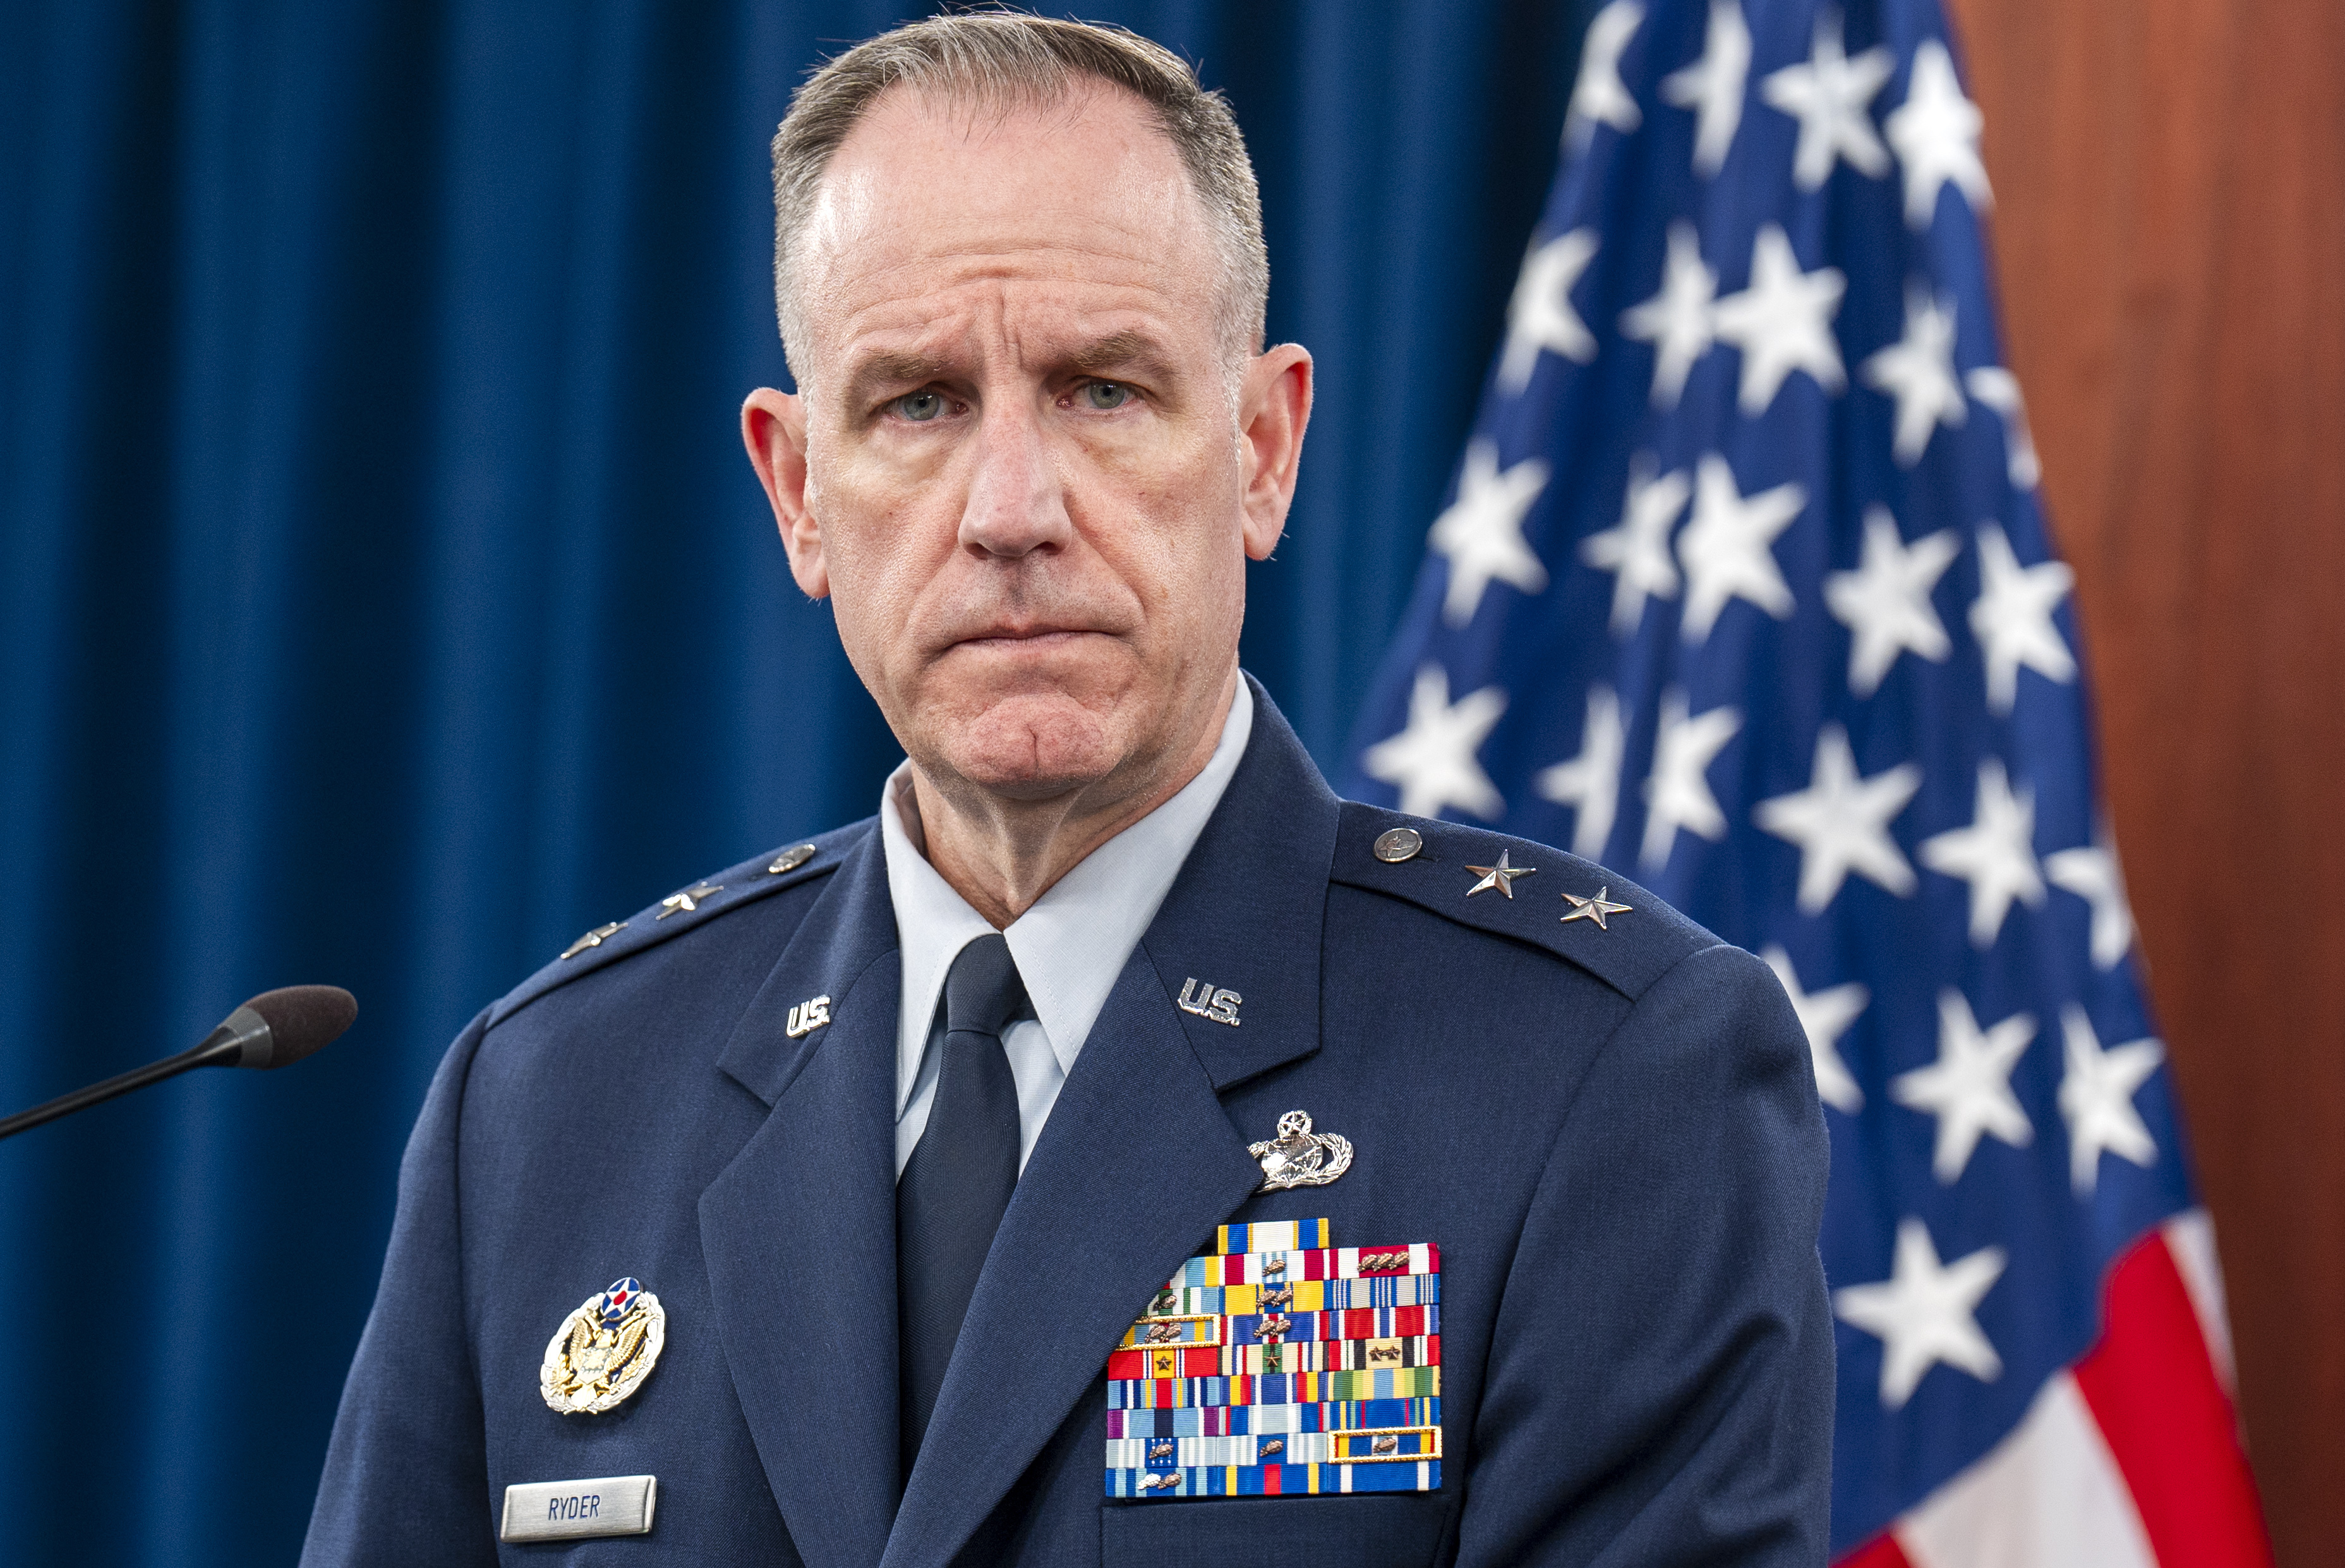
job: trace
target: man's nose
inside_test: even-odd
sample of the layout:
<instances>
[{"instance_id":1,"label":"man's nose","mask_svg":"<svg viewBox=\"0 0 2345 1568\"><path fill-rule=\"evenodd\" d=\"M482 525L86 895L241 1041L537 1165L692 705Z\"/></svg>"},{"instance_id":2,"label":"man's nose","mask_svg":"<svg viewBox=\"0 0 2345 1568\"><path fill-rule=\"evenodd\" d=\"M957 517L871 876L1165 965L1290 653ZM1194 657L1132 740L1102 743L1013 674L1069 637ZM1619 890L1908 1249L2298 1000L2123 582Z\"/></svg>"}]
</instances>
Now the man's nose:
<instances>
[{"instance_id":1,"label":"man's nose","mask_svg":"<svg viewBox=\"0 0 2345 1568\"><path fill-rule=\"evenodd\" d=\"M980 415L974 470L959 534L959 543L1003 558L1020 558L1038 549L1062 546L1071 538L1071 527L1059 475L1034 411L1029 408L994 405Z\"/></svg>"}]
</instances>

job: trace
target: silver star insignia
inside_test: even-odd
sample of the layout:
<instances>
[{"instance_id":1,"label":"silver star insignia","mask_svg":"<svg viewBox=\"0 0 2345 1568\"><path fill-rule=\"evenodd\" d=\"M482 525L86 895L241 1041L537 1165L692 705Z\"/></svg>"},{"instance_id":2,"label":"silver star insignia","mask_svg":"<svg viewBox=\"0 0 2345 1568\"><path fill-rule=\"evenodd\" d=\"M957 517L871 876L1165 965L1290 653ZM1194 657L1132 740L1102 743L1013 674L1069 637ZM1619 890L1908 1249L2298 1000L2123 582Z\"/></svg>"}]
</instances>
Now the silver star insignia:
<instances>
[{"instance_id":1,"label":"silver star insignia","mask_svg":"<svg viewBox=\"0 0 2345 1568\"><path fill-rule=\"evenodd\" d=\"M1511 868L1508 851L1502 851L1495 866L1467 866L1464 869L1480 879L1466 894L1469 898L1483 891L1495 889L1510 901L1512 897L1512 881L1517 878L1536 873L1537 868Z\"/></svg>"},{"instance_id":2,"label":"silver star insignia","mask_svg":"<svg viewBox=\"0 0 2345 1568\"><path fill-rule=\"evenodd\" d=\"M1632 911L1631 906L1609 901L1609 885L1605 885L1592 899L1566 893L1562 896L1576 907L1559 919L1566 923L1585 919L1593 921L1601 929L1609 930L1607 918L1609 914Z\"/></svg>"},{"instance_id":3,"label":"silver star insignia","mask_svg":"<svg viewBox=\"0 0 2345 1568\"><path fill-rule=\"evenodd\" d=\"M663 921L675 913L695 911L699 907L698 901L705 899L722 890L722 885L709 884L704 882L665 898L661 904L662 912L655 918Z\"/></svg>"},{"instance_id":4,"label":"silver star insignia","mask_svg":"<svg viewBox=\"0 0 2345 1568\"><path fill-rule=\"evenodd\" d=\"M608 938L625 927L626 921L608 923L584 933L560 954L561 959L568 960L589 949L598 947Z\"/></svg>"}]
</instances>

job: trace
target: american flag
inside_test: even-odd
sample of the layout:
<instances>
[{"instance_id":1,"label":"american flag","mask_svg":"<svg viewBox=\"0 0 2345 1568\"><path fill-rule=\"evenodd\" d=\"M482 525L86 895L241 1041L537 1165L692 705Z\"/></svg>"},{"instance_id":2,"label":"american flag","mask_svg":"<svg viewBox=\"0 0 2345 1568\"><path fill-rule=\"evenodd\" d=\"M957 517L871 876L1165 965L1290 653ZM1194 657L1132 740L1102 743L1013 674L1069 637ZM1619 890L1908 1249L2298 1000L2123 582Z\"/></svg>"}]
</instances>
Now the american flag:
<instances>
[{"instance_id":1,"label":"american flag","mask_svg":"<svg viewBox=\"0 0 2345 1568\"><path fill-rule=\"evenodd\" d=\"M2019 386L2001 360L1982 224L1991 200L1979 130L1938 0L1613 0L1590 24L1553 193L1528 251L1476 425L1400 632L1362 718L1349 790L1414 812L1487 820L1624 871L1774 967L1807 1030L1833 1153L1822 1247L1839 1355L1832 1542L1842 1561L1923 1567L2265 1564L2270 1556L2234 1419L2219 1277L2145 993L2118 864L2098 803L2070 574L2046 538Z\"/></svg>"}]
</instances>

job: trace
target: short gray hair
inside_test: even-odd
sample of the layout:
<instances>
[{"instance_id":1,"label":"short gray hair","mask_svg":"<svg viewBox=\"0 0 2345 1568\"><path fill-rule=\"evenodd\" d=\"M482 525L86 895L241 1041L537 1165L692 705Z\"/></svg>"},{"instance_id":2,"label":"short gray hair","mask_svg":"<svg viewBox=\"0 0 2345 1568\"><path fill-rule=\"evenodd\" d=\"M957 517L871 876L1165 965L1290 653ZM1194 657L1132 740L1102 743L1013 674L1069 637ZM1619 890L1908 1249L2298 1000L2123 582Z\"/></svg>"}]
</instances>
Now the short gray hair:
<instances>
[{"instance_id":1,"label":"short gray hair","mask_svg":"<svg viewBox=\"0 0 2345 1568\"><path fill-rule=\"evenodd\" d=\"M793 372L803 383L806 322L797 290L798 242L809 224L825 171L833 154L879 97L896 85L981 105L1051 105L1064 99L1086 77L1121 87L1142 99L1176 150L1204 209L1223 264L1216 325L1232 356L1261 347L1268 280L1258 189L1242 134L1222 93L1203 89L1192 67L1172 50L1121 27L1052 19L1006 9L934 16L865 41L819 67L798 90L771 144L776 220L775 283L777 319Z\"/></svg>"}]
</instances>

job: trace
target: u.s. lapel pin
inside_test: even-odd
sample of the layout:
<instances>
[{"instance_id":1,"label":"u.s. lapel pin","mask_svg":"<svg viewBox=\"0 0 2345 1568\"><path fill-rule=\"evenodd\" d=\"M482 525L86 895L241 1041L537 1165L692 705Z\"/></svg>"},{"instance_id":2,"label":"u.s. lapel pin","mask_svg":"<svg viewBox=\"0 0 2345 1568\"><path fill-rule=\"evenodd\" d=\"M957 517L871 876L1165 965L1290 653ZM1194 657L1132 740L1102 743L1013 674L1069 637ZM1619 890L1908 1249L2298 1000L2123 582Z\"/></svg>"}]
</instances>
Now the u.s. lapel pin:
<instances>
[{"instance_id":1,"label":"u.s. lapel pin","mask_svg":"<svg viewBox=\"0 0 2345 1568\"><path fill-rule=\"evenodd\" d=\"M1348 1170L1354 1156L1353 1145L1340 1135L1313 1133L1313 1118L1305 1112L1295 1109L1280 1117L1275 1137L1248 1145L1248 1153L1259 1162L1265 1176L1259 1190L1271 1191L1331 1184Z\"/></svg>"},{"instance_id":2,"label":"u.s. lapel pin","mask_svg":"<svg viewBox=\"0 0 2345 1568\"><path fill-rule=\"evenodd\" d=\"M832 998L827 994L790 1006L786 1022L786 1035L792 1039L801 1038L831 1022L830 1008Z\"/></svg>"},{"instance_id":3,"label":"u.s. lapel pin","mask_svg":"<svg viewBox=\"0 0 2345 1568\"><path fill-rule=\"evenodd\" d=\"M1213 1022L1234 1027L1241 1025L1238 1010L1243 1001L1242 996L1231 989L1201 983L1193 977L1187 977L1176 1003L1181 1010Z\"/></svg>"}]
</instances>

